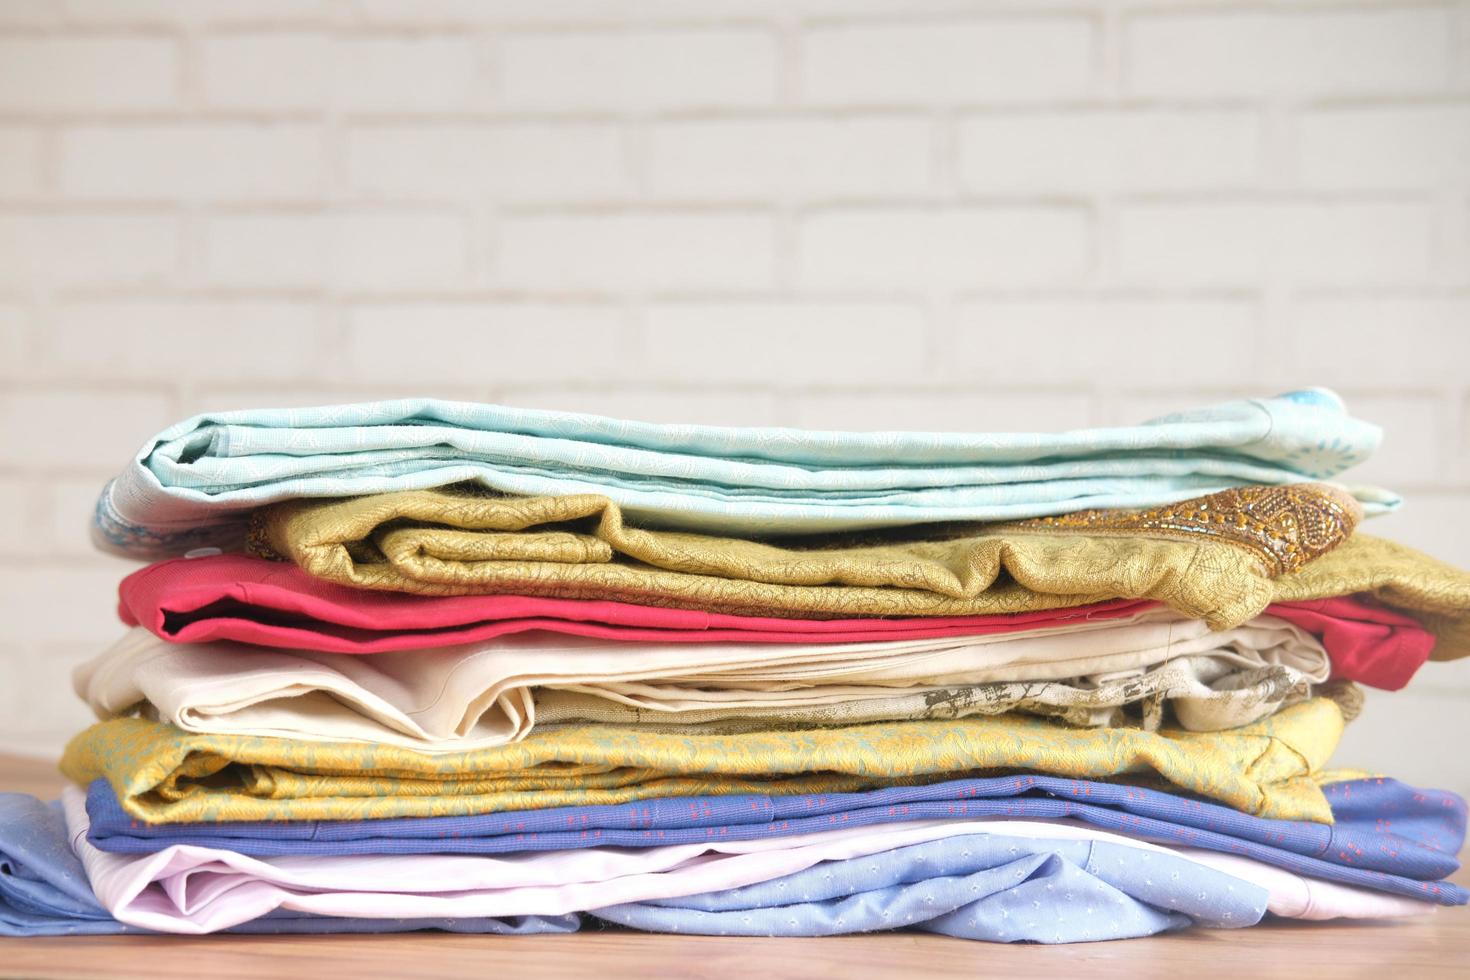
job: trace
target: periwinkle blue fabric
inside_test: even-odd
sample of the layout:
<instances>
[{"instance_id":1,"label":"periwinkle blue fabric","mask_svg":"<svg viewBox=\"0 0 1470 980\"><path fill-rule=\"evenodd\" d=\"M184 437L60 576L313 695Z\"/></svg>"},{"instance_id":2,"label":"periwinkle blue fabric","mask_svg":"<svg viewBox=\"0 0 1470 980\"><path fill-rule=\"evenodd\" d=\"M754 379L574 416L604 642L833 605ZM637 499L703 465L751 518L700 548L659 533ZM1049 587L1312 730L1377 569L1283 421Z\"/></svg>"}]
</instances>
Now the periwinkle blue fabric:
<instances>
[{"instance_id":1,"label":"periwinkle blue fabric","mask_svg":"<svg viewBox=\"0 0 1470 980\"><path fill-rule=\"evenodd\" d=\"M1450 905L1465 904L1470 893L1442 879L1456 870L1466 831L1466 802L1451 792L1416 789L1386 777L1356 780L1326 786L1336 824L1261 819L1215 804L1139 787L1034 775L951 781L846 794L673 798L618 805L571 807L458 817L321 822L144 824L125 814L105 779L88 788L89 839L101 850L145 854L179 842L218 847L253 856L448 853L502 853L602 846L642 846L778 837L838 828L928 819L1002 817L1012 819L1076 818L1101 828L1159 841L1242 855L1307 876Z\"/></svg>"},{"instance_id":2,"label":"periwinkle blue fabric","mask_svg":"<svg viewBox=\"0 0 1470 980\"><path fill-rule=\"evenodd\" d=\"M591 912L599 918L643 930L673 933L750 936L820 936L908 928L983 941L1059 943L1140 937L1195 925L1223 928L1252 926L1264 916L1269 895L1265 889L1171 854L1140 851L1104 841L1018 839L999 835L966 835L917 844L859 858L824 862L789 876L749 886L687 897L612 906Z\"/></svg>"},{"instance_id":3,"label":"periwinkle blue fabric","mask_svg":"<svg viewBox=\"0 0 1470 980\"><path fill-rule=\"evenodd\" d=\"M262 504L294 497L337 497L440 486L469 480L514 494L601 493L616 501L635 522L721 533L766 535L856 529L942 521L1018 519L1096 507L1139 507L1169 503L1243 484L1280 484L1330 478L1368 457L1381 441L1378 427L1349 417L1339 397L1324 389L1305 389L1270 398L1234 402L1164 417L1141 425L1046 434L868 433L662 425L577 414L420 399L315 408L235 411L195 416L156 435L103 493L97 507L95 536L101 546L135 555L176 554L194 546L234 544L242 534L243 513ZM1370 513L1393 508L1399 499L1385 490L1353 488Z\"/></svg>"},{"instance_id":4,"label":"periwinkle blue fabric","mask_svg":"<svg viewBox=\"0 0 1470 980\"><path fill-rule=\"evenodd\" d=\"M59 803L46 804L24 793L0 793L0 936L94 935L148 932L117 921L96 901L82 864L69 845L63 812ZM228 931L247 933L372 933L432 930L510 935L577 931L581 920L575 915L464 919L343 919L278 911Z\"/></svg>"},{"instance_id":5,"label":"periwinkle blue fabric","mask_svg":"<svg viewBox=\"0 0 1470 980\"><path fill-rule=\"evenodd\" d=\"M1322 787L1336 821L1316 851L1324 860L1427 880L1449 876L1460 866L1457 857L1466 839L1466 801L1451 791L1418 789L1384 777L1330 783Z\"/></svg>"}]
</instances>

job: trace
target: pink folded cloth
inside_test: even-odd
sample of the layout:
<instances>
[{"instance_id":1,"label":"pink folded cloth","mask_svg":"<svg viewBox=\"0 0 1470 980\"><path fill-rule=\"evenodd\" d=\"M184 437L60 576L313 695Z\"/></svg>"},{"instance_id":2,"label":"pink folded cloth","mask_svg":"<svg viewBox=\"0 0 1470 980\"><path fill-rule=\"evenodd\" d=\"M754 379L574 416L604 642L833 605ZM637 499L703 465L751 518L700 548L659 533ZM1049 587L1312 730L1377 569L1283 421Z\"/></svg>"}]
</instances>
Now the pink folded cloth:
<instances>
[{"instance_id":1,"label":"pink folded cloth","mask_svg":"<svg viewBox=\"0 0 1470 980\"><path fill-rule=\"evenodd\" d=\"M1129 615L1158 604L1147 600L1126 600L1030 613L959 617L865 618L829 620L753 617L607 601L560 599L510 595L426 596L356 589L318 580L296 566L236 553L161 561L128 575L119 585L119 616L130 625L141 625L164 640L192 643L226 639L266 646L361 654L453 645L536 629L605 639L675 642L826 643L867 642L1016 632Z\"/></svg>"},{"instance_id":2,"label":"pink folded cloth","mask_svg":"<svg viewBox=\"0 0 1470 980\"><path fill-rule=\"evenodd\" d=\"M262 646L357 654L451 646L535 629L611 640L695 643L856 643L1030 631L1130 616L1158 605L1150 600L1122 600L1057 610L986 616L817 620L743 616L614 602L499 595L436 597L355 589L315 579L297 566L238 553L159 561L126 577L119 586L119 614L125 623L142 626L165 640L184 643L230 640ZM1273 604L1266 611L1320 638L1332 661L1333 676L1388 690L1401 689L1429 657L1435 638L1417 622L1362 595Z\"/></svg>"},{"instance_id":3,"label":"pink folded cloth","mask_svg":"<svg viewBox=\"0 0 1470 980\"><path fill-rule=\"evenodd\" d=\"M1435 637L1416 620L1383 605L1368 595L1325 598L1270 605L1267 611L1320 638L1330 657L1333 677L1351 680L1373 687L1391 691L1403 688L1428 659L1434 647Z\"/></svg>"}]
</instances>

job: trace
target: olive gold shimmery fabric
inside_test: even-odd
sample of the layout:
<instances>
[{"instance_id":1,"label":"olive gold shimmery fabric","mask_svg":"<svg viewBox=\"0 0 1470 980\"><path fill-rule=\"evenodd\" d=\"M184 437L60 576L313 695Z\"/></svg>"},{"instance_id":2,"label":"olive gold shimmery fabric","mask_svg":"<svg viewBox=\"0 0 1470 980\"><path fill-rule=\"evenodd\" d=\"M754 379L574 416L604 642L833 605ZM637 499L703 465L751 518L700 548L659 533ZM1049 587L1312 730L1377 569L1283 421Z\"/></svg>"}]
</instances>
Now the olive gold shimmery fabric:
<instances>
[{"instance_id":1,"label":"olive gold shimmery fabric","mask_svg":"<svg viewBox=\"0 0 1470 980\"><path fill-rule=\"evenodd\" d=\"M848 792L998 770L1024 770L1081 778L1120 776L1126 781L1166 782L1261 817L1331 822L1331 811L1314 778L1341 738L1345 719L1336 701L1318 697L1245 727L1212 733L1082 730L1019 715L806 729L793 727L745 731L663 730L587 725L534 733L524 741L498 748L430 755L392 746L315 743L276 738L189 734L162 723L119 718L94 725L71 740L62 759L62 771L81 785L107 777L125 810L148 823L253 820L309 820L458 815L571 805L612 804L659 797Z\"/></svg>"},{"instance_id":2,"label":"olive gold shimmery fabric","mask_svg":"<svg viewBox=\"0 0 1470 980\"><path fill-rule=\"evenodd\" d=\"M617 600L752 615L852 616L935 616L1017 612L1082 604L1120 597L1157 599L1218 629L1239 625L1272 601L1270 578L1328 552L1351 533L1361 513L1354 499L1329 486L1243 487L1154 511L1089 512L1061 519L892 532L773 543L628 527L615 503L596 495L507 498L466 490L412 491L332 501L293 500L257 512L250 537L256 553L285 557L318 578L355 587L437 595L488 593Z\"/></svg>"}]
</instances>

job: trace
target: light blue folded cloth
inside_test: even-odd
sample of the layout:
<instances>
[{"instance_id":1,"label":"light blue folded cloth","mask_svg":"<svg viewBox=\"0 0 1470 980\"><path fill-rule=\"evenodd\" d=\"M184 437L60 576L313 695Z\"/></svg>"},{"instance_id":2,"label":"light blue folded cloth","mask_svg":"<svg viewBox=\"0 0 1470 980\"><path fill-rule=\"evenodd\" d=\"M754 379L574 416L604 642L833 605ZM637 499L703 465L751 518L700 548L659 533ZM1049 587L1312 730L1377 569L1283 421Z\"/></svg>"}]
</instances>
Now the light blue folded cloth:
<instances>
[{"instance_id":1,"label":"light blue folded cloth","mask_svg":"<svg viewBox=\"0 0 1470 980\"><path fill-rule=\"evenodd\" d=\"M1001 942L1063 943L1140 937L1196 925L1220 928L1251 926L1264 917L1269 896L1267 890L1172 854L1145 852L1105 841L1033 840L986 834L958 836L900 848L865 857L824 862L786 877L745 887L687 897L613 906L593 911L598 918L647 931L690 934L756 936L819 936L908 928L968 939Z\"/></svg>"},{"instance_id":2,"label":"light blue folded cloth","mask_svg":"<svg viewBox=\"0 0 1470 980\"><path fill-rule=\"evenodd\" d=\"M1316 388L1170 415L1138 426L1074 431L1060 434L860 433L653 424L578 414L429 400L402 400L323 408L236 411L195 416L149 439L126 470L106 487L96 509L96 540L105 548L145 558L178 553L200 546L236 547L249 510L287 498L352 496L472 481L502 492L525 495L599 493L617 502L632 520L647 525L747 536L864 529L917 523L1022 519L1089 508L1157 506L1245 484L1282 484L1330 478L1371 455L1381 439L1378 427L1352 418L1334 392ZM1370 514L1396 507L1398 497L1375 488L1351 488Z\"/></svg>"}]
</instances>

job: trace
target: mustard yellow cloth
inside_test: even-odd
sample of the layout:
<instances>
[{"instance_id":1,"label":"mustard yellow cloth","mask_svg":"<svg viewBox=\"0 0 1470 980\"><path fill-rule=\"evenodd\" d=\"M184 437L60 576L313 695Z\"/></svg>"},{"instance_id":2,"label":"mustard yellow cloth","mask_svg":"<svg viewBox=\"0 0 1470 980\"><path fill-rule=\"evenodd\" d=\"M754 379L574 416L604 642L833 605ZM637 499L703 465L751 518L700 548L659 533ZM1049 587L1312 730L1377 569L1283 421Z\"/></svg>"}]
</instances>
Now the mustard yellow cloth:
<instances>
[{"instance_id":1,"label":"mustard yellow cloth","mask_svg":"<svg viewBox=\"0 0 1470 980\"><path fill-rule=\"evenodd\" d=\"M1122 777L1129 781L1166 782L1259 816L1331 822L1331 812L1314 778L1339 741L1345 721L1337 702L1318 697L1246 727L1213 733L1124 729L1077 729L1020 714L825 728L727 731L661 730L592 725L541 732L511 746L432 756L393 746L315 743L275 738L189 734L162 723L121 718L96 724L73 739L61 760L64 774L80 783L107 777L126 811L147 822L346 819L469 814L581 804L612 804L653 797L858 791L899 783L921 783L989 770L1030 770L1078 778Z\"/></svg>"},{"instance_id":2,"label":"mustard yellow cloth","mask_svg":"<svg viewBox=\"0 0 1470 980\"><path fill-rule=\"evenodd\" d=\"M509 498L464 491L411 491L337 500L292 500L256 513L250 539L256 552L293 561L316 577L356 587L440 595L500 593L629 601L740 614L827 617L991 614L1064 607L1120 597L1155 598L1218 629L1235 627L1260 612L1275 596L1270 579L1328 553L1350 534L1361 513L1355 500L1340 491L1317 485L1240 488L1148 511L1088 511L1039 520L944 529L906 527L895 532L774 544L705 535L629 528L615 503L596 495Z\"/></svg>"}]
</instances>

